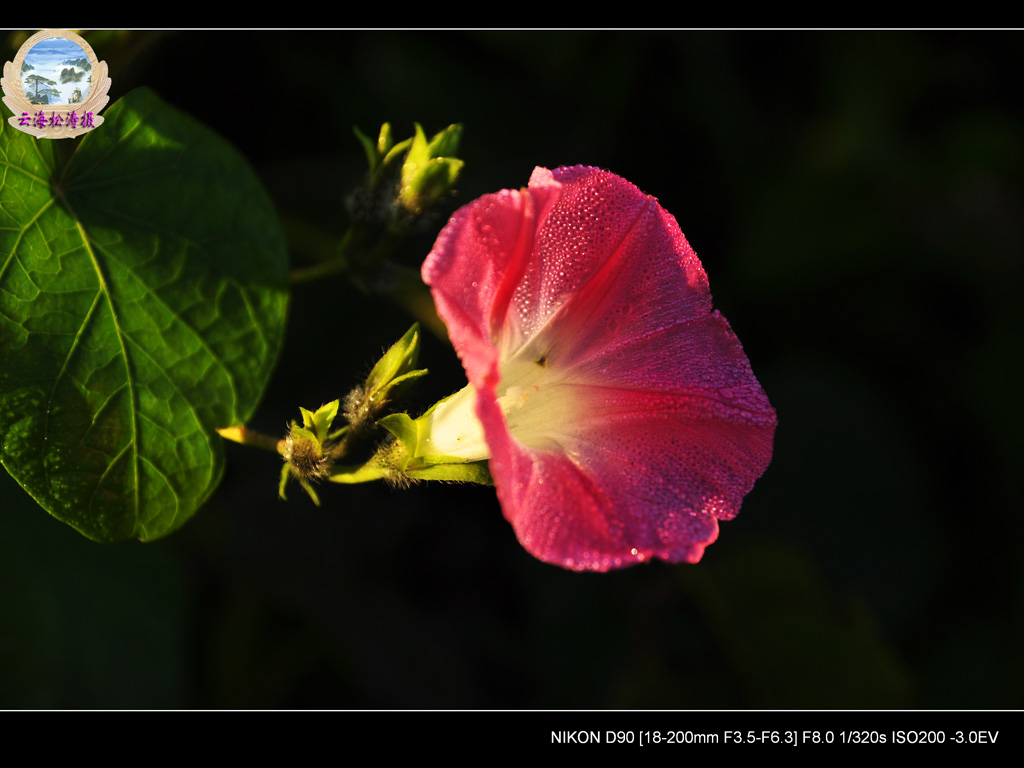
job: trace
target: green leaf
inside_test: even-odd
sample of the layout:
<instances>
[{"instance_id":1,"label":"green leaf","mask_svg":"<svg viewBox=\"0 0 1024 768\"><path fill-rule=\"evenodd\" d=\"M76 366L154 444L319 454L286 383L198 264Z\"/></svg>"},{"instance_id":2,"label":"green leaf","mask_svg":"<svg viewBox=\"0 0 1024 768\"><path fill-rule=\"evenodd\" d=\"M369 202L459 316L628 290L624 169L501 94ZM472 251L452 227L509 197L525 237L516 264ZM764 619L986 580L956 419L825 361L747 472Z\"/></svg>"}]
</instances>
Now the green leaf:
<instances>
[{"instance_id":1,"label":"green leaf","mask_svg":"<svg viewBox=\"0 0 1024 768\"><path fill-rule=\"evenodd\" d=\"M107 110L104 124L78 140L38 140L9 126L5 108L0 129L0 458L11 475L50 513L94 540L155 539L181 526L211 494L223 472L222 444L214 429L245 422L256 407L280 349L287 306L287 262L283 234L272 205L246 161L222 138L144 89L130 93Z\"/></svg>"}]
</instances>

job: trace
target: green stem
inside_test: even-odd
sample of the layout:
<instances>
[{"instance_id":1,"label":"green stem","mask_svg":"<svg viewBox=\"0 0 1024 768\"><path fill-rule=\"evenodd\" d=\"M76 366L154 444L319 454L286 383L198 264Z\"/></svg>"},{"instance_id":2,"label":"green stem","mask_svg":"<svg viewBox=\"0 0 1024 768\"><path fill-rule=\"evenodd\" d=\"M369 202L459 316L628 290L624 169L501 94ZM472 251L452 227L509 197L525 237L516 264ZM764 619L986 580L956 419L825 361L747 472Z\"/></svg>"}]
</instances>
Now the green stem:
<instances>
[{"instance_id":1,"label":"green stem","mask_svg":"<svg viewBox=\"0 0 1024 768\"><path fill-rule=\"evenodd\" d=\"M335 233L327 231L299 217L282 214L281 218L291 250L308 256L313 260L319 262L327 262L337 259L339 250L337 237Z\"/></svg>"},{"instance_id":2,"label":"green stem","mask_svg":"<svg viewBox=\"0 0 1024 768\"><path fill-rule=\"evenodd\" d=\"M290 271L289 284L293 286L347 274L362 292L383 296L398 304L438 338L444 340L448 338L444 324L437 315L433 300L417 270L391 264L387 261L398 248L406 235L406 231L355 223L349 227L339 245L331 234L295 217L284 217L284 222L292 251L307 255L317 262L309 266L295 268Z\"/></svg>"},{"instance_id":3,"label":"green stem","mask_svg":"<svg viewBox=\"0 0 1024 768\"><path fill-rule=\"evenodd\" d=\"M422 280L419 271L399 266L391 271L390 279L387 284L379 293L404 309L425 328L442 341L448 341L447 327L437 314L435 305L429 290Z\"/></svg>"},{"instance_id":4,"label":"green stem","mask_svg":"<svg viewBox=\"0 0 1024 768\"><path fill-rule=\"evenodd\" d=\"M315 281L322 278L346 272L350 266L346 258L340 257L330 261L326 261L310 267L292 269L289 274L289 285L296 285Z\"/></svg>"},{"instance_id":5,"label":"green stem","mask_svg":"<svg viewBox=\"0 0 1024 768\"><path fill-rule=\"evenodd\" d=\"M283 455L285 441L248 428L242 425L220 429L216 431L224 438L245 445L256 447L275 452Z\"/></svg>"}]
</instances>

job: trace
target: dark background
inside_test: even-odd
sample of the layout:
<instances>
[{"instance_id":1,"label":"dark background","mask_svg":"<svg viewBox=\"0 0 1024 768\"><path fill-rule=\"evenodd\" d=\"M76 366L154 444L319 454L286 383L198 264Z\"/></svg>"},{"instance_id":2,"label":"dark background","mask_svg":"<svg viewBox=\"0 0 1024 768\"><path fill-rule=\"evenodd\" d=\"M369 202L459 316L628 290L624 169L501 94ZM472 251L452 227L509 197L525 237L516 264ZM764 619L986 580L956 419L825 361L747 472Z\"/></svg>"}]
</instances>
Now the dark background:
<instances>
[{"instance_id":1,"label":"dark background","mask_svg":"<svg viewBox=\"0 0 1024 768\"><path fill-rule=\"evenodd\" d=\"M589 164L608 168L659 198L702 258L718 308L729 318L779 416L773 462L698 566L656 563L609 574L577 574L536 561L519 546L490 488L425 484L400 492L381 485L322 487L319 510L294 487L287 504L275 498L280 461L271 454L228 444L226 477L214 497L183 529L155 544L96 545L45 514L4 474L0 483L0 707L27 708L1024 708L1024 600L1021 385L1024 128L1021 35L943 32L419 32L85 33L113 78L112 100L143 84L229 138L252 161L285 216L335 238L348 226L342 202L366 166L350 127L373 134L385 119L404 137L418 121L430 134L455 121L465 124L463 177L446 212L486 192L525 185L535 165ZM344 395L411 322L405 311L337 279L295 288L285 351L253 426L277 434L298 411ZM465 382L453 351L429 337L420 362L433 372L408 407L417 412ZM410 267L420 264L444 220L442 215L400 254ZM0 36L9 61L30 31Z\"/></svg>"}]
</instances>

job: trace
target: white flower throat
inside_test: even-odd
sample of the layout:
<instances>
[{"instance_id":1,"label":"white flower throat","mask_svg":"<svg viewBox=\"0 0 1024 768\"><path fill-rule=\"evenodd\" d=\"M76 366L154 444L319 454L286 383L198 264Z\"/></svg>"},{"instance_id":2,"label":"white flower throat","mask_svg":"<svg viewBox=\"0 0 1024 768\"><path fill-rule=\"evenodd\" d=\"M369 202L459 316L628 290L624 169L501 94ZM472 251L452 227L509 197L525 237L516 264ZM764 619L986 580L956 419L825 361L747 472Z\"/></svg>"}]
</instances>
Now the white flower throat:
<instances>
[{"instance_id":1,"label":"white flower throat","mask_svg":"<svg viewBox=\"0 0 1024 768\"><path fill-rule=\"evenodd\" d=\"M497 402L504 416L509 433L520 443L531 448L550 447L557 443L563 427L573 419L576 409L563 384L564 374L552 370L543 356L520 354L501 364L501 379L497 389ZM476 415L475 406L478 394L476 388L470 384L437 406L429 418L427 434L420 447L420 454L454 456L470 461L489 459L491 453L486 441L482 425Z\"/></svg>"}]
</instances>

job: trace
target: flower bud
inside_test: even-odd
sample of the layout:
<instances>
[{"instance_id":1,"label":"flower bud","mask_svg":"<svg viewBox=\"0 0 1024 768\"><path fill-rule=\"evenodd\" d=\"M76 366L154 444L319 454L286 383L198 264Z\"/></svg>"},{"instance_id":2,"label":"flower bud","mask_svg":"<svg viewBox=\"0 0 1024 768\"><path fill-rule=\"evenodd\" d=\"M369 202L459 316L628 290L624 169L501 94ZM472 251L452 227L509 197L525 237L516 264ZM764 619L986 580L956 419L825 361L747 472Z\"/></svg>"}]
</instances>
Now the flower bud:
<instances>
[{"instance_id":1,"label":"flower bud","mask_svg":"<svg viewBox=\"0 0 1024 768\"><path fill-rule=\"evenodd\" d=\"M335 400L322 406L314 412L300 407L303 419L303 427L294 422L290 424L289 432L281 444L280 451L285 461L279 486L279 496L284 500L286 487L289 479L295 478L318 506L319 500L310 483L327 478L333 464L330 449L330 441L338 435L330 435L330 429L339 407L339 401Z\"/></svg>"},{"instance_id":2,"label":"flower bud","mask_svg":"<svg viewBox=\"0 0 1024 768\"><path fill-rule=\"evenodd\" d=\"M419 355L419 324L414 324L405 335L386 352L372 369L363 386L355 388L345 399L345 416L353 427L376 417L389 405L397 401L415 381L428 373L426 369L415 369Z\"/></svg>"},{"instance_id":3,"label":"flower bud","mask_svg":"<svg viewBox=\"0 0 1024 768\"><path fill-rule=\"evenodd\" d=\"M457 151L462 131L462 125L453 124L437 134L428 142L421 126L416 124L416 131L408 154L402 167L399 194L400 203L409 213L420 214L429 208L451 190L464 164L462 160L451 156Z\"/></svg>"}]
</instances>

